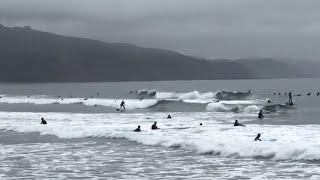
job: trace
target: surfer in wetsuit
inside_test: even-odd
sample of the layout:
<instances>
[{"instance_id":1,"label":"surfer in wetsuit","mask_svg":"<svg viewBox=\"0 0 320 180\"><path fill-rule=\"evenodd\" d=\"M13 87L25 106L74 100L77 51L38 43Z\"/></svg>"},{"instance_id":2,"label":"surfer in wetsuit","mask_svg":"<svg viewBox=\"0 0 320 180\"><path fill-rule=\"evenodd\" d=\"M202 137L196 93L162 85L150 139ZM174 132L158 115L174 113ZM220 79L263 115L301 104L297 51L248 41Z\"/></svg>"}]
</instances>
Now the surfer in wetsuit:
<instances>
[{"instance_id":1,"label":"surfer in wetsuit","mask_svg":"<svg viewBox=\"0 0 320 180\"><path fill-rule=\"evenodd\" d=\"M121 109L125 110L125 103L123 99L120 105L120 109L123 108Z\"/></svg>"},{"instance_id":2,"label":"surfer in wetsuit","mask_svg":"<svg viewBox=\"0 0 320 180\"><path fill-rule=\"evenodd\" d=\"M292 105L293 104L292 99L292 92L289 92L289 104Z\"/></svg>"},{"instance_id":3,"label":"surfer in wetsuit","mask_svg":"<svg viewBox=\"0 0 320 180\"><path fill-rule=\"evenodd\" d=\"M258 115L259 120L260 119L264 118L264 116L262 112L262 111L261 109Z\"/></svg>"},{"instance_id":4,"label":"surfer in wetsuit","mask_svg":"<svg viewBox=\"0 0 320 180\"><path fill-rule=\"evenodd\" d=\"M43 119L45 118L41 118L41 124L45 124L44 125L48 123Z\"/></svg>"},{"instance_id":5,"label":"surfer in wetsuit","mask_svg":"<svg viewBox=\"0 0 320 180\"><path fill-rule=\"evenodd\" d=\"M261 135L259 132L258 134L255 138L254 140L257 141L263 141L260 139Z\"/></svg>"},{"instance_id":6,"label":"surfer in wetsuit","mask_svg":"<svg viewBox=\"0 0 320 180\"><path fill-rule=\"evenodd\" d=\"M138 127L133 131L136 132L141 132L140 125L138 125Z\"/></svg>"},{"instance_id":7,"label":"surfer in wetsuit","mask_svg":"<svg viewBox=\"0 0 320 180\"><path fill-rule=\"evenodd\" d=\"M272 102L269 98L267 102L268 103L272 103Z\"/></svg>"},{"instance_id":8,"label":"surfer in wetsuit","mask_svg":"<svg viewBox=\"0 0 320 180\"><path fill-rule=\"evenodd\" d=\"M167 119L171 119L172 118L170 114L167 116Z\"/></svg>"},{"instance_id":9,"label":"surfer in wetsuit","mask_svg":"<svg viewBox=\"0 0 320 180\"><path fill-rule=\"evenodd\" d=\"M245 127L245 125L239 123L237 119L236 121L235 119L234 126L241 126Z\"/></svg>"},{"instance_id":10,"label":"surfer in wetsuit","mask_svg":"<svg viewBox=\"0 0 320 180\"><path fill-rule=\"evenodd\" d=\"M157 122L154 122L154 123L151 127L152 130L156 130L160 128L157 127Z\"/></svg>"},{"instance_id":11,"label":"surfer in wetsuit","mask_svg":"<svg viewBox=\"0 0 320 180\"><path fill-rule=\"evenodd\" d=\"M318 97L320 94L320 92L318 92L317 95Z\"/></svg>"}]
</instances>

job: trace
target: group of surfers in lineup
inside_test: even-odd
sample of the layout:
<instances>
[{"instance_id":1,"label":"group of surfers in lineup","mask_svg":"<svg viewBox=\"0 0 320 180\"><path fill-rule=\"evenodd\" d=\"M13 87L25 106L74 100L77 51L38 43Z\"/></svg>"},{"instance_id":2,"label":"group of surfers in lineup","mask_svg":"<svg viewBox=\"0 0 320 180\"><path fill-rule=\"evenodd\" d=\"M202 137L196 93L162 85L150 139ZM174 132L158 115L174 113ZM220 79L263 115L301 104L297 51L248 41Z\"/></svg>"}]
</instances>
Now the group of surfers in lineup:
<instances>
[{"instance_id":1,"label":"group of surfers in lineup","mask_svg":"<svg viewBox=\"0 0 320 180\"><path fill-rule=\"evenodd\" d=\"M275 92L274 91L274 95L278 95L276 94L281 95L280 91L279 93ZM311 94L311 92L307 93L307 96L310 96ZM320 92L317 92L316 96L319 96L320 94ZM301 96L301 94L296 94L298 95L294 95L297 96ZM284 95L288 95L286 94L288 93L284 93ZM292 93L291 94L293 93L291 92L290 92L288 94Z\"/></svg>"},{"instance_id":2,"label":"group of surfers in lineup","mask_svg":"<svg viewBox=\"0 0 320 180\"><path fill-rule=\"evenodd\" d=\"M292 94L292 92L290 92L288 93L289 99L288 103L285 104L289 105L293 105ZM125 103L123 99L122 102L120 104L120 109L116 109L118 110L125 111ZM161 129L157 127L157 121L156 123L155 121L151 127L152 131L153 130ZM258 114L258 118L260 119L264 118L263 112L261 109ZM236 121L235 119L234 126L241 126L245 127L245 125L239 123L237 119ZM258 133L254 140L257 141L261 141L260 136L261 138L261 134L259 133ZM141 127L139 124L138 127L133 131L136 132L141 132ZM41 124L45 125L47 122L47 121L43 119L45 118L41 118ZM167 119L171 119L172 118L170 114L167 117ZM310 96L311 94L311 92L306 95ZM318 92L317 95L318 97L320 94L320 92ZM299 94L295 96L301 96L301 94ZM270 99L269 101L268 99L268 103L271 103ZM275 91L274 95L276 95L277 94ZM202 123L200 123L200 126L202 126ZM281 94L282 93L278 93L280 96ZM218 100L214 102L219 102ZM250 89L249 92L250 93L251 93ZM99 95L99 93L96 94ZM287 95L287 93L284 94ZM87 100L87 99L88 98L84 99Z\"/></svg>"}]
</instances>

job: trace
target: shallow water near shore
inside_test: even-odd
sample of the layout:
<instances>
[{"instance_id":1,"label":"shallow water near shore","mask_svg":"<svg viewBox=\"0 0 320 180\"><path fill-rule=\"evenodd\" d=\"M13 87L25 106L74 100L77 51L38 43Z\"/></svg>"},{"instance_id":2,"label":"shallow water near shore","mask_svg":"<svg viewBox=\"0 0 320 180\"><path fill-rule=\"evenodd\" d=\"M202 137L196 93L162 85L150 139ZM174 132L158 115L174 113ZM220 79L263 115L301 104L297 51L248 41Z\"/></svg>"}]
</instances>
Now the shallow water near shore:
<instances>
[{"instance_id":1,"label":"shallow water near shore","mask_svg":"<svg viewBox=\"0 0 320 180\"><path fill-rule=\"evenodd\" d=\"M59 83L37 84L0 84L0 122L0 177L4 179L149 179L320 179L320 122L318 115L320 108L320 96L316 95L319 90L320 79L280 79L278 80L245 80L142 82L102 83ZM291 91L298 96L294 96L294 106L284 105L288 98L285 94ZM126 102L126 111L118 111L121 100ZM247 127L234 127L233 123L237 119ZM257 114L261 108L265 116L263 120L257 119ZM149 128L156 121L161 129L154 131ZM40 117L47 119L48 125L40 125ZM254 137L261 132L261 142L255 142ZM138 133L132 132L140 124L142 132ZM166 118L169 113L173 119ZM272 102L266 103L269 98Z\"/></svg>"}]
</instances>

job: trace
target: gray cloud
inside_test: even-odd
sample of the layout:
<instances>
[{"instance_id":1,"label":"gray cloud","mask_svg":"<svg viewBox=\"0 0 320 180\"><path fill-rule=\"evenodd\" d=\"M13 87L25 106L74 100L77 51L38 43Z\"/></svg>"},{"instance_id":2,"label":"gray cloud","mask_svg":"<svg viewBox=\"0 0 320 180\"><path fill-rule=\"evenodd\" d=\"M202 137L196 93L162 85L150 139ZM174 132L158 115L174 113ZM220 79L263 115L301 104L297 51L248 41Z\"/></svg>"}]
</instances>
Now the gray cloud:
<instances>
[{"instance_id":1,"label":"gray cloud","mask_svg":"<svg viewBox=\"0 0 320 180\"><path fill-rule=\"evenodd\" d=\"M320 1L314 0L196 0L86 0L0 0L0 23L11 26L18 25L30 25L36 29L67 35L78 36L114 42L128 42L143 46L175 50L185 54L209 58L271 57L282 57L319 59L320 53L317 49L320 45L320 14L318 10Z\"/></svg>"}]
</instances>

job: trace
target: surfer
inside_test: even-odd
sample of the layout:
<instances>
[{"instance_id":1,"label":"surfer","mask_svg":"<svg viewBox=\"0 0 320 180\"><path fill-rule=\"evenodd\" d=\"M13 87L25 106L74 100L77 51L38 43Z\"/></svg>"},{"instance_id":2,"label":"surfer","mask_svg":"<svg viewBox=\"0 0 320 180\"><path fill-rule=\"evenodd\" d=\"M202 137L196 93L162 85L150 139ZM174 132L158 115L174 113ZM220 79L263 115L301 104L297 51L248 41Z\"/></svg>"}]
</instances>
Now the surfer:
<instances>
[{"instance_id":1,"label":"surfer","mask_svg":"<svg viewBox=\"0 0 320 180\"><path fill-rule=\"evenodd\" d=\"M245 127L245 125L239 123L237 119L236 121L235 119L234 126L241 126Z\"/></svg>"},{"instance_id":2,"label":"surfer","mask_svg":"<svg viewBox=\"0 0 320 180\"><path fill-rule=\"evenodd\" d=\"M216 103L220 101L218 100L213 100L213 102L217 102Z\"/></svg>"},{"instance_id":3,"label":"surfer","mask_svg":"<svg viewBox=\"0 0 320 180\"><path fill-rule=\"evenodd\" d=\"M171 119L172 118L170 114L167 116L167 119Z\"/></svg>"},{"instance_id":4,"label":"surfer","mask_svg":"<svg viewBox=\"0 0 320 180\"><path fill-rule=\"evenodd\" d=\"M267 102L268 103L272 103L272 102L269 98Z\"/></svg>"},{"instance_id":5,"label":"surfer","mask_svg":"<svg viewBox=\"0 0 320 180\"><path fill-rule=\"evenodd\" d=\"M123 108L121 109L125 110L125 103L123 99L120 105L120 109Z\"/></svg>"},{"instance_id":6,"label":"surfer","mask_svg":"<svg viewBox=\"0 0 320 180\"><path fill-rule=\"evenodd\" d=\"M249 90L248 92L250 95L251 91L251 90Z\"/></svg>"},{"instance_id":7,"label":"surfer","mask_svg":"<svg viewBox=\"0 0 320 180\"><path fill-rule=\"evenodd\" d=\"M254 140L257 141L263 141L260 139L261 135L259 132L258 134L255 138Z\"/></svg>"},{"instance_id":8,"label":"surfer","mask_svg":"<svg viewBox=\"0 0 320 180\"><path fill-rule=\"evenodd\" d=\"M293 104L292 99L292 92L289 92L289 104Z\"/></svg>"},{"instance_id":9,"label":"surfer","mask_svg":"<svg viewBox=\"0 0 320 180\"><path fill-rule=\"evenodd\" d=\"M274 92L274 96L275 95L278 93Z\"/></svg>"},{"instance_id":10,"label":"surfer","mask_svg":"<svg viewBox=\"0 0 320 180\"><path fill-rule=\"evenodd\" d=\"M318 92L317 95L318 97L320 94L320 92Z\"/></svg>"},{"instance_id":11,"label":"surfer","mask_svg":"<svg viewBox=\"0 0 320 180\"><path fill-rule=\"evenodd\" d=\"M151 127L152 130L156 130L160 128L157 127L157 122L154 122L154 123Z\"/></svg>"},{"instance_id":12,"label":"surfer","mask_svg":"<svg viewBox=\"0 0 320 180\"><path fill-rule=\"evenodd\" d=\"M278 94L279 95L281 95L280 91Z\"/></svg>"},{"instance_id":13,"label":"surfer","mask_svg":"<svg viewBox=\"0 0 320 180\"><path fill-rule=\"evenodd\" d=\"M264 118L264 116L262 112L262 111L261 109L258 115L259 120L260 119Z\"/></svg>"},{"instance_id":14,"label":"surfer","mask_svg":"<svg viewBox=\"0 0 320 180\"><path fill-rule=\"evenodd\" d=\"M44 125L48 123L43 119L45 118L41 118L41 124L45 124Z\"/></svg>"},{"instance_id":15,"label":"surfer","mask_svg":"<svg viewBox=\"0 0 320 180\"><path fill-rule=\"evenodd\" d=\"M99 96L99 92L97 92L97 96Z\"/></svg>"},{"instance_id":16,"label":"surfer","mask_svg":"<svg viewBox=\"0 0 320 180\"><path fill-rule=\"evenodd\" d=\"M311 95L311 92L310 92L306 95L309 96Z\"/></svg>"},{"instance_id":17,"label":"surfer","mask_svg":"<svg viewBox=\"0 0 320 180\"><path fill-rule=\"evenodd\" d=\"M138 125L138 127L133 131L136 132L141 132L140 125Z\"/></svg>"},{"instance_id":18,"label":"surfer","mask_svg":"<svg viewBox=\"0 0 320 180\"><path fill-rule=\"evenodd\" d=\"M200 126L202 126L202 123L200 123Z\"/></svg>"}]
</instances>

